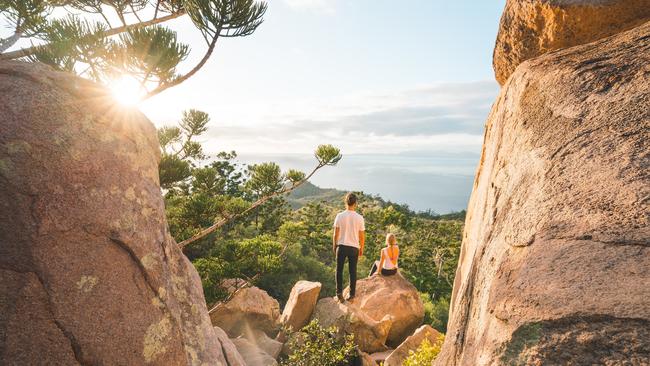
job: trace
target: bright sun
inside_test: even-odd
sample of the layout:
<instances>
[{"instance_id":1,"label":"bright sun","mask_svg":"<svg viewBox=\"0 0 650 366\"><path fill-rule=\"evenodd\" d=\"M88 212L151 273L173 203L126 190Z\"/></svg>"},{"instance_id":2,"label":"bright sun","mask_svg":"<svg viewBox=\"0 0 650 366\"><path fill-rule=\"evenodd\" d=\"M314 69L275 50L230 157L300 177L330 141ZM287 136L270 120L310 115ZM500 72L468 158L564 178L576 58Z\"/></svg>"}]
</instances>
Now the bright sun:
<instances>
[{"instance_id":1,"label":"bright sun","mask_svg":"<svg viewBox=\"0 0 650 366\"><path fill-rule=\"evenodd\" d=\"M135 105L139 103L144 94L144 90L138 81L134 78L128 75L124 75L119 78L114 80L109 83L109 87L115 99L122 104L127 105Z\"/></svg>"}]
</instances>

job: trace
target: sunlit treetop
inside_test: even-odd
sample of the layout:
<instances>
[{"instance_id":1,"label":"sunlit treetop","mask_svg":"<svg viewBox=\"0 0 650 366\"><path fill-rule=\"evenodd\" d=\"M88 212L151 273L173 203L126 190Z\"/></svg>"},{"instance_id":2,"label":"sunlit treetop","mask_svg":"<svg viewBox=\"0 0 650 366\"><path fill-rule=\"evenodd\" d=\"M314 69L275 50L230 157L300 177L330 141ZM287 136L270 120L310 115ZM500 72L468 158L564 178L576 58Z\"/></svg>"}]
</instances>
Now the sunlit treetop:
<instances>
[{"instance_id":1,"label":"sunlit treetop","mask_svg":"<svg viewBox=\"0 0 650 366\"><path fill-rule=\"evenodd\" d=\"M146 99L186 80L202 68L213 52L219 37L240 37L252 34L262 22L267 6L266 2L250 0L0 0L1 24L5 26L0 31L0 60L19 59L49 64L57 69L75 72L80 75L106 84L125 83L125 76L142 90L139 99ZM192 50L178 39L177 33L162 24L173 19L187 15L206 42L203 55L197 63L191 66L182 65Z\"/></svg>"}]
</instances>

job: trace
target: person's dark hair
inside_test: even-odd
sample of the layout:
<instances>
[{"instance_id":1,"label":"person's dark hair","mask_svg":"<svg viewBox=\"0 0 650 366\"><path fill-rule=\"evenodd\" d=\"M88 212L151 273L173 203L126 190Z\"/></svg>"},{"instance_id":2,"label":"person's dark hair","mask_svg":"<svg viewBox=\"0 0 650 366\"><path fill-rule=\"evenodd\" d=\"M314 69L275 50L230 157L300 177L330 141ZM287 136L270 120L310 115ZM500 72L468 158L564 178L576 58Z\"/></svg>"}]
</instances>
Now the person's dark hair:
<instances>
[{"instance_id":1,"label":"person's dark hair","mask_svg":"<svg viewBox=\"0 0 650 366\"><path fill-rule=\"evenodd\" d=\"M347 206L352 206L357 203L357 195L352 192L350 192L346 194L345 198L345 202Z\"/></svg>"}]
</instances>

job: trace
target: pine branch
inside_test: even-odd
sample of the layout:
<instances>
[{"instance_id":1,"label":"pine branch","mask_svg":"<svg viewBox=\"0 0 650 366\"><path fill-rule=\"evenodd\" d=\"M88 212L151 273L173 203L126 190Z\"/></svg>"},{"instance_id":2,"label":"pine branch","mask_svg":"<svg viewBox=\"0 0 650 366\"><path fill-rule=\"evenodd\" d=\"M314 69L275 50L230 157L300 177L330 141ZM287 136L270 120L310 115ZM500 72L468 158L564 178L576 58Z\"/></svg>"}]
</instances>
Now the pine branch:
<instances>
[{"instance_id":1,"label":"pine branch","mask_svg":"<svg viewBox=\"0 0 650 366\"><path fill-rule=\"evenodd\" d=\"M177 18L186 14L184 10L178 10L180 11L158 18L153 18L147 21L113 28L103 32L103 37L108 37L122 33L130 30L142 28L158 24ZM47 47L47 44L44 45L34 46L10 52L0 54L0 60L9 60L16 59L33 55L42 47Z\"/></svg>"},{"instance_id":2,"label":"pine branch","mask_svg":"<svg viewBox=\"0 0 650 366\"><path fill-rule=\"evenodd\" d=\"M16 31L13 35L3 40L0 44L0 53L4 52L6 50L15 44L22 37L23 33L20 31Z\"/></svg>"},{"instance_id":3,"label":"pine branch","mask_svg":"<svg viewBox=\"0 0 650 366\"><path fill-rule=\"evenodd\" d=\"M236 288L223 300L219 302L210 309L208 313L210 314L216 311L223 306L229 302L238 293L245 288L249 287L260 277L266 272L260 271L253 276L249 278L246 275L247 279L240 286L236 285ZM279 255L280 259L284 258L288 245L289 244L285 243Z\"/></svg>"},{"instance_id":4,"label":"pine branch","mask_svg":"<svg viewBox=\"0 0 650 366\"><path fill-rule=\"evenodd\" d=\"M169 88L177 85L183 82L188 79L201 69L205 64L210 57L213 52L219 37L218 32L213 38L203 58L199 62L196 66L187 73L182 76L176 78L169 82L164 83L160 85L156 88L146 94L141 100L145 100L158 94Z\"/></svg>"}]
</instances>

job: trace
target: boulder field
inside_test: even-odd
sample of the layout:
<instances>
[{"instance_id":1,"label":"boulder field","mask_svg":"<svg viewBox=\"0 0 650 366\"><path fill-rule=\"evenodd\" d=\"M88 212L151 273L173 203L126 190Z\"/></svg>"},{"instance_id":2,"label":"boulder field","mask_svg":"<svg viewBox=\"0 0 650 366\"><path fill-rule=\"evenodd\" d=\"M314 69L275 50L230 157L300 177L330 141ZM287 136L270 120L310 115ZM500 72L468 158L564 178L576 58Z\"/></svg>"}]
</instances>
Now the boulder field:
<instances>
[{"instance_id":1,"label":"boulder field","mask_svg":"<svg viewBox=\"0 0 650 366\"><path fill-rule=\"evenodd\" d=\"M635 28L591 43L560 50L531 59L519 65L505 84L487 120L483 150L468 209L460 260L454 283L448 332L436 365L563 364L650 364L650 218L649 214L650 177L650 21Z\"/></svg>"},{"instance_id":2,"label":"boulder field","mask_svg":"<svg viewBox=\"0 0 650 366\"><path fill-rule=\"evenodd\" d=\"M420 327L424 314L424 309L417 290L401 275L386 277L376 275L359 281L357 296L354 301L341 303L333 297L326 297L319 300L321 284L317 282L299 281L295 285L279 319L263 311L269 304L278 302L260 289L245 283L243 288L230 288L237 293L229 301L210 310L213 323L221 336L226 335L221 329L230 331L227 340L223 341L226 357L231 359L232 347L228 347L231 342L248 365L259 364L271 365L281 355L288 356L292 353L291 344L300 344L306 335L300 331L311 320L317 320L322 327L335 326L338 330L338 336L353 335L360 352L358 361L368 364L372 353L376 360L378 354L392 355L392 364L397 365L408 356L408 351L417 349L425 338L437 341L438 333L429 326ZM391 333L395 328L401 338L395 342L395 352L387 344ZM225 288L235 280L225 280ZM275 328L269 329L268 324L276 324ZM277 334L275 340L268 337ZM375 301L380 297L384 301ZM253 304L263 304L257 307Z\"/></svg>"},{"instance_id":3,"label":"boulder field","mask_svg":"<svg viewBox=\"0 0 650 366\"><path fill-rule=\"evenodd\" d=\"M199 276L168 233L158 175L159 146L154 126L139 111L117 106L107 91L96 84L67 73L57 72L43 65L18 62L0 62L0 235L0 365L33 365L42 363L44 357L59 365L226 365L221 345L210 323Z\"/></svg>"}]
</instances>

